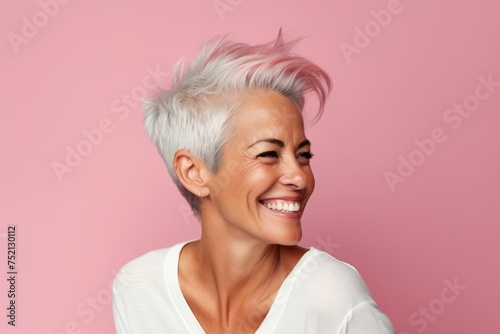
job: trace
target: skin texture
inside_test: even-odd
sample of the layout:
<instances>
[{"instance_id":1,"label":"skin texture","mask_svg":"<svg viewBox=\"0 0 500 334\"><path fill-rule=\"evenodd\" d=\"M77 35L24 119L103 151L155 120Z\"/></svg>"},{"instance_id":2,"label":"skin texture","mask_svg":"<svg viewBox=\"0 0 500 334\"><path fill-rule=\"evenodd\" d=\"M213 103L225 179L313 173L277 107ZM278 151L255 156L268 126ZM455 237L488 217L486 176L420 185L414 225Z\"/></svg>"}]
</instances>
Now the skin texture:
<instances>
[{"instance_id":1,"label":"skin texture","mask_svg":"<svg viewBox=\"0 0 500 334\"><path fill-rule=\"evenodd\" d=\"M254 333L266 316L283 281L307 250L296 245L302 237L300 217L314 188L314 177L309 163L310 145L305 136L302 116L296 106L290 99L271 91L256 91L241 96L243 108L231 119L237 133L224 147L221 166L217 173L211 173L201 161L186 151L178 151L174 158L174 166L183 185L193 193L203 195L200 200L202 232L200 240L187 244L181 252L179 266L179 281L182 292L197 319L207 333ZM260 201L285 199L300 203L299 213L278 213L265 207Z\"/></svg>"}]
</instances>

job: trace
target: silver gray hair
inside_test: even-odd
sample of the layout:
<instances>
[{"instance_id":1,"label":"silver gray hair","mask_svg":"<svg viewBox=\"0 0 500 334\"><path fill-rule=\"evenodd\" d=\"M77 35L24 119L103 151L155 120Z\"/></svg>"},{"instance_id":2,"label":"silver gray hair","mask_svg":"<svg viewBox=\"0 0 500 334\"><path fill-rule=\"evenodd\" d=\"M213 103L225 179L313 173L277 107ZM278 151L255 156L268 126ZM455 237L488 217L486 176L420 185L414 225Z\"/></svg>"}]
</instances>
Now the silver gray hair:
<instances>
[{"instance_id":1,"label":"silver gray hair","mask_svg":"<svg viewBox=\"0 0 500 334\"><path fill-rule=\"evenodd\" d=\"M173 158L177 150L185 150L202 160L214 174L220 167L223 147L234 133L230 123L231 116L241 107L237 102L237 96L253 90L271 90L279 93L295 102L301 112L304 106L304 95L311 92L316 94L319 101L319 108L313 122L319 120L323 111L326 99L332 85L330 76L322 69L305 58L291 54L290 50L300 39L285 41L280 30L276 40L260 45L251 45L229 41L224 36L215 38L204 45L199 53L189 65L182 58L174 67L171 89L161 91L155 96L146 100L143 107L145 127L148 134L155 144L165 163L174 182L189 204L194 214L199 215L200 211L198 198L183 186L174 171Z\"/></svg>"}]
</instances>

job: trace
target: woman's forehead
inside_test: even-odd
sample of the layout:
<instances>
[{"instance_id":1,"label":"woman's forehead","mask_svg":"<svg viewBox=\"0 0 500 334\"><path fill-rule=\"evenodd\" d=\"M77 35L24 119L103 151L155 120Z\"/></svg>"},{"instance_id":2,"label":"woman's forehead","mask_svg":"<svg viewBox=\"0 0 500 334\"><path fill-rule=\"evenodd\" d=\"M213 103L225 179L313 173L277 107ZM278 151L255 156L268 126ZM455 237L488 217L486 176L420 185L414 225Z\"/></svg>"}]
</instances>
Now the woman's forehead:
<instances>
[{"instance_id":1,"label":"woman's forehead","mask_svg":"<svg viewBox=\"0 0 500 334\"><path fill-rule=\"evenodd\" d=\"M245 128L252 124L260 125L266 128L280 127L292 125L295 123L303 123L302 115L294 102L290 99L276 92L259 92L244 97L240 108L234 116L235 125Z\"/></svg>"}]
</instances>

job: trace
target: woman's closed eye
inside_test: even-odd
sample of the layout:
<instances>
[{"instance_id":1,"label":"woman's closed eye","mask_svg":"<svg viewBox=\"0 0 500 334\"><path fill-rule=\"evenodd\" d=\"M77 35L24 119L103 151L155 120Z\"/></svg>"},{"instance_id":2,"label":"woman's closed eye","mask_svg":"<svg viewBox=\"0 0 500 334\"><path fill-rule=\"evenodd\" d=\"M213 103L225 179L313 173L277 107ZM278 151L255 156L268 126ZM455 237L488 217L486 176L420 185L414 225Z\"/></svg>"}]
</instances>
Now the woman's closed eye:
<instances>
[{"instance_id":1,"label":"woman's closed eye","mask_svg":"<svg viewBox=\"0 0 500 334\"><path fill-rule=\"evenodd\" d=\"M297 155L297 159L301 165L305 165L309 164L310 161L314 155L312 152L302 152Z\"/></svg>"},{"instance_id":2,"label":"woman's closed eye","mask_svg":"<svg viewBox=\"0 0 500 334\"><path fill-rule=\"evenodd\" d=\"M303 165L308 164L310 160L314 155L312 152L302 152L296 155L296 158L302 166ZM262 153L261 153L256 157L272 160L278 158L278 153L275 151L267 151Z\"/></svg>"},{"instance_id":3,"label":"woman's closed eye","mask_svg":"<svg viewBox=\"0 0 500 334\"><path fill-rule=\"evenodd\" d=\"M265 158L277 158L278 156L277 152L275 151L266 151L268 152L264 152L258 155L258 157Z\"/></svg>"}]
</instances>

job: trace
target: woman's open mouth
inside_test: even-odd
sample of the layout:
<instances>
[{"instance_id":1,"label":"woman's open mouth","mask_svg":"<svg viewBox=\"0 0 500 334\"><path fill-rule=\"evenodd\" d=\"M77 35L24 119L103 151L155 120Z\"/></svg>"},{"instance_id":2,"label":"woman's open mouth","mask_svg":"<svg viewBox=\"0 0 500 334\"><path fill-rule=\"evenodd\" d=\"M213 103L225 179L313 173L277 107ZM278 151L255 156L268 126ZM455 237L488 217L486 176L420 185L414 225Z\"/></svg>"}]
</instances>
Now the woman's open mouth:
<instances>
[{"instance_id":1,"label":"woman's open mouth","mask_svg":"<svg viewBox=\"0 0 500 334\"><path fill-rule=\"evenodd\" d=\"M300 201L276 200L263 200L259 202L272 213L279 216L286 217L296 218L300 218L301 214L300 209Z\"/></svg>"}]
</instances>

